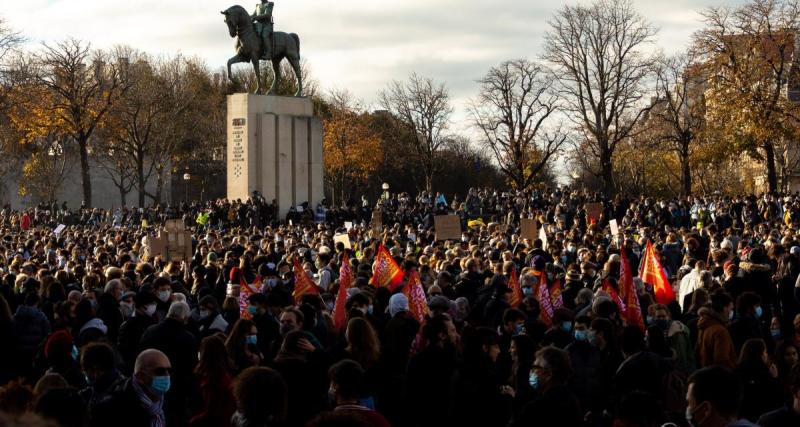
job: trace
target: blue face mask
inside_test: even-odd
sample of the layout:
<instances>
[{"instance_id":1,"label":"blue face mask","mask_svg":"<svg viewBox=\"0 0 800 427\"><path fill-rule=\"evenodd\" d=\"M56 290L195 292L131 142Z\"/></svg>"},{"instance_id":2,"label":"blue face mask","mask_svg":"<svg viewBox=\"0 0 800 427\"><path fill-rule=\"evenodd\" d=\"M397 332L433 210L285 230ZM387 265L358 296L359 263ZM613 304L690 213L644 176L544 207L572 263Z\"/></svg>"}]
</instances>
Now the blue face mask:
<instances>
[{"instance_id":1,"label":"blue face mask","mask_svg":"<svg viewBox=\"0 0 800 427\"><path fill-rule=\"evenodd\" d=\"M589 338L589 334L587 330L575 330L574 333L574 337L576 341L588 342Z\"/></svg>"},{"instance_id":2,"label":"blue face mask","mask_svg":"<svg viewBox=\"0 0 800 427\"><path fill-rule=\"evenodd\" d=\"M651 315L647 315L646 318L646 323L647 325L651 325L653 322L653 317Z\"/></svg>"},{"instance_id":3,"label":"blue face mask","mask_svg":"<svg viewBox=\"0 0 800 427\"><path fill-rule=\"evenodd\" d=\"M523 334L523 325L521 324L517 324L514 328L514 335L519 335Z\"/></svg>"},{"instance_id":4,"label":"blue face mask","mask_svg":"<svg viewBox=\"0 0 800 427\"><path fill-rule=\"evenodd\" d=\"M254 305L250 305L249 304L248 309L249 314L254 315L258 314L257 313L257 307L253 306Z\"/></svg>"},{"instance_id":5,"label":"blue face mask","mask_svg":"<svg viewBox=\"0 0 800 427\"><path fill-rule=\"evenodd\" d=\"M540 386L538 376L535 372L531 372L529 376L529 384L534 390L538 390Z\"/></svg>"},{"instance_id":6,"label":"blue face mask","mask_svg":"<svg viewBox=\"0 0 800 427\"><path fill-rule=\"evenodd\" d=\"M73 360L78 361L80 354L80 353L77 347L73 344L72 346L71 353Z\"/></svg>"},{"instance_id":7,"label":"blue face mask","mask_svg":"<svg viewBox=\"0 0 800 427\"><path fill-rule=\"evenodd\" d=\"M257 335L248 335L246 338L246 344L255 345L257 344Z\"/></svg>"},{"instance_id":8,"label":"blue face mask","mask_svg":"<svg viewBox=\"0 0 800 427\"><path fill-rule=\"evenodd\" d=\"M756 319L757 318L761 318L763 314L763 310L761 306L757 306L755 310Z\"/></svg>"},{"instance_id":9,"label":"blue face mask","mask_svg":"<svg viewBox=\"0 0 800 427\"><path fill-rule=\"evenodd\" d=\"M268 279L267 282L268 287L273 288L278 284L278 280L274 278L270 278L272 279Z\"/></svg>"},{"instance_id":10,"label":"blue face mask","mask_svg":"<svg viewBox=\"0 0 800 427\"><path fill-rule=\"evenodd\" d=\"M370 304L367 309L367 313L370 315L374 314L373 313L374 308L373 305Z\"/></svg>"},{"instance_id":11,"label":"blue face mask","mask_svg":"<svg viewBox=\"0 0 800 427\"><path fill-rule=\"evenodd\" d=\"M562 330L566 332L570 332L572 329L572 322L568 321L564 321L561 326Z\"/></svg>"},{"instance_id":12,"label":"blue face mask","mask_svg":"<svg viewBox=\"0 0 800 427\"><path fill-rule=\"evenodd\" d=\"M162 396L166 394L170 388L171 383L171 379L169 375L164 376L157 376L153 377L152 382L150 387L155 394Z\"/></svg>"},{"instance_id":13,"label":"blue face mask","mask_svg":"<svg viewBox=\"0 0 800 427\"><path fill-rule=\"evenodd\" d=\"M774 340L779 340L782 336L781 330L779 329L771 329L770 331L771 335Z\"/></svg>"},{"instance_id":14,"label":"blue face mask","mask_svg":"<svg viewBox=\"0 0 800 427\"><path fill-rule=\"evenodd\" d=\"M530 287L524 287L523 286L522 291L525 296L529 296L533 294L533 289Z\"/></svg>"}]
</instances>

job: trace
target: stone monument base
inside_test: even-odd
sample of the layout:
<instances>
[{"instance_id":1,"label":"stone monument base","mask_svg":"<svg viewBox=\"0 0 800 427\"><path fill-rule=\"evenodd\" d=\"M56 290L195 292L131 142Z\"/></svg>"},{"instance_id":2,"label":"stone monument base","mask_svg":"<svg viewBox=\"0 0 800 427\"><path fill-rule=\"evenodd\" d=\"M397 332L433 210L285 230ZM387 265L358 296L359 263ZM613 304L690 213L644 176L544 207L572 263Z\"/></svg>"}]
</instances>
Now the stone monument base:
<instances>
[{"instance_id":1,"label":"stone monument base","mask_svg":"<svg viewBox=\"0 0 800 427\"><path fill-rule=\"evenodd\" d=\"M227 96L227 197L231 200L245 200L257 191L269 202L276 199L280 217L284 218L291 206L300 205L307 202L310 208L315 208L324 197L323 188L323 134L321 121L313 116L313 106L310 98L270 96L240 93Z\"/></svg>"}]
</instances>

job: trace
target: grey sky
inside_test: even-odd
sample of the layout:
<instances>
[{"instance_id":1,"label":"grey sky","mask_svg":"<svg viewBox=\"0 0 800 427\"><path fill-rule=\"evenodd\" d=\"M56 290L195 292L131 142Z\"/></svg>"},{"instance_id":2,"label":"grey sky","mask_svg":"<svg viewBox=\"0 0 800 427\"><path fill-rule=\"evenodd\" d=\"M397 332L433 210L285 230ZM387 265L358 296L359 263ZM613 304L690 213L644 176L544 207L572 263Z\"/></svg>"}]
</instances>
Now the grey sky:
<instances>
[{"instance_id":1,"label":"grey sky","mask_svg":"<svg viewBox=\"0 0 800 427\"><path fill-rule=\"evenodd\" d=\"M323 89L347 89L368 103L374 102L376 93L392 79L404 79L411 71L446 82L455 103L457 128L464 129L464 104L476 91L476 80L492 65L513 57L535 58L542 48L542 34L547 28L547 19L566 2L531 0L339 0L275 0L276 30L299 33L301 40L301 53ZM0 14L34 44L55 41L69 36L89 41L96 47L126 44L153 54L173 54L179 52L204 58L212 68L221 67L232 53L233 39L229 38L220 11L234 4L233 0L129 0L120 2L104 0L6 0L0 3ZM740 4L742 0L635 0L640 12L660 29L655 47L670 53L684 49L692 33L700 26L698 10L708 6ZM240 4L252 11L256 0Z\"/></svg>"}]
</instances>

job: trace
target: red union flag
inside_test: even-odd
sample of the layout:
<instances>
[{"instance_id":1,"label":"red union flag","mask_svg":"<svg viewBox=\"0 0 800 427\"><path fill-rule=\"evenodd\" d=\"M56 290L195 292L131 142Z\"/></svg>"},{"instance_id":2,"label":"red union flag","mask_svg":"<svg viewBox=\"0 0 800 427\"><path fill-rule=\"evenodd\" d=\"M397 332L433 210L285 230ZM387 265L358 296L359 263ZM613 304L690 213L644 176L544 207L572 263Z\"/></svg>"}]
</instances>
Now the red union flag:
<instances>
[{"instance_id":1,"label":"red union flag","mask_svg":"<svg viewBox=\"0 0 800 427\"><path fill-rule=\"evenodd\" d=\"M602 283L602 290L607 293L614 302L618 307L620 314L620 316L624 317L626 312L626 306L623 300L618 293L610 283L607 277Z\"/></svg>"},{"instance_id":2,"label":"red union flag","mask_svg":"<svg viewBox=\"0 0 800 427\"><path fill-rule=\"evenodd\" d=\"M392 292L403 279L404 275L402 270L391 256L387 249L382 245L380 245L373 266L373 275L369 283L375 287L388 287Z\"/></svg>"},{"instance_id":3,"label":"red union flag","mask_svg":"<svg viewBox=\"0 0 800 427\"><path fill-rule=\"evenodd\" d=\"M549 286L549 291L551 295L551 301L554 308L559 308L563 307L563 303L561 282L559 280L555 280L553 284Z\"/></svg>"},{"instance_id":4,"label":"red union flag","mask_svg":"<svg viewBox=\"0 0 800 427\"><path fill-rule=\"evenodd\" d=\"M521 289L519 280L516 272L516 268L512 268L511 275L509 282L509 287L512 292L510 303L511 307L516 308L520 305L523 299L523 293Z\"/></svg>"},{"instance_id":5,"label":"red union flag","mask_svg":"<svg viewBox=\"0 0 800 427\"><path fill-rule=\"evenodd\" d=\"M306 294L318 294L319 292L316 285L303 269L296 256L293 261L294 281L294 290L292 294L296 304L299 304L302 296Z\"/></svg>"},{"instance_id":6,"label":"red union flag","mask_svg":"<svg viewBox=\"0 0 800 427\"><path fill-rule=\"evenodd\" d=\"M409 276L407 285L403 288L403 292L409 300L409 311L413 318L414 318L421 324L425 321L425 316L429 313L429 309L423 288L417 271L412 271Z\"/></svg>"},{"instance_id":7,"label":"red union flag","mask_svg":"<svg viewBox=\"0 0 800 427\"><path fill-rule=\"evenodd\" d=\"M621 251L620 278L621 282L620 291L623 300L625 304L625 310L624 317L628 324L637 326L644 331L645 327L638 296L636 292L633 280L631 268L626 253L624 245Z\"/></svg>"},{"instance_id":8,"label":"red union flag","mask_svg":"<svg viewBox=\"0 0 800 427\"><path fill-rule=\"evenodd\" d=\"M554 308L552 303L552 299L547 281L546 273L534 270L529 274L539 279L538 280L533 290L533 294L538 299L540 306L540 320L549 327L553 325L552 324L554 313Z\"/></svg>"},{"instance_id":9,"label":"red union flag","mask_svg":"<svg viewBox=\"0 0 800 427\"><path fill-rule=\"evenodd\" d=\"M675 295L673 290L665 275L661 264L655 253L652 243L648 240L644 259L641 267L640 276L644 282L652 285L654 290L656 304L657 303L666 305L675 300Z\"/></svg>"},{"instance_id":10,"label":"red union flag","mask_svg":"<svg viewBox=\"0 0 800 427\"><path fill-rule=\"evenodd\" d=\"M339 279L339 287L335 303L333 317L335 330L339 331L344 327L346 319L346 312L345 307L347 296L347 289L352 286L352 269L350 265L348 256L346 251L342 255Z\"/></svg>"}]
</instances>

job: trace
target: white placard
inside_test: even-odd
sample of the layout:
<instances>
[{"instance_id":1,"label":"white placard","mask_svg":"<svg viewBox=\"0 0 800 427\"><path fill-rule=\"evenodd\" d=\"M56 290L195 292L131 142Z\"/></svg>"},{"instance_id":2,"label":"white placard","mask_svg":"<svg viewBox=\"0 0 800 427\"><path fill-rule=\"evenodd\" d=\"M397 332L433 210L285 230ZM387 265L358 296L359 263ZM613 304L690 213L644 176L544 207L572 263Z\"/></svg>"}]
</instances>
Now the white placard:
<instances>
[{"instance_id":1,"label":"white placard","mask_svg":"<svg viewBox=\"0 0 800 427\"><path fill-rule=\"evenodd\" d=\"M353 224L354 223L347 221L343 223L345 227L349 232L349 230L353 229Z\"/></svg>"},{"instance_id":2,"label":"white placard","mask_svg":"<svg viewBox=\"0 0 800 427\"><path fill-rule=\"evenodd\" d=\"M66 227L66 225L62 224L60 224L55 228L54 233L57 237L58 236L63 232Z\"/></svg>"},{"instance_id":3,"label":"white placard","mask_svg":"<svg viewBox=\"0 0 800 427\"><path fill-rule=\"evenodd\" d=\"M619 228L616 219L610 219L609 224L610 228L612 237L617 237L619 233Z\"/></svg>"},{"instance_id":4,"label":"white placard","mask_svg":"<svg viewBox=\"0 0 800 427\"><path fill-rule=\"evenodd\" d=\"M348 234L339 234L334 236L334 242L335 244L341 242L342 242L346 250L347 249L351 249L351 244L350 239Z\"/></svg>"},{"instance_id":5,"label":"white placard","mask_svg":"<svg viewBox=\"0 0 800 427\"><path fill-rule=\"evenodd\" d=\"M548 243L547 234L545 230L546 226L545 228L544 226L539 229L539 238L542 242L542 249L546 251L548 247Z\"/></svg>"}]
</instances>

